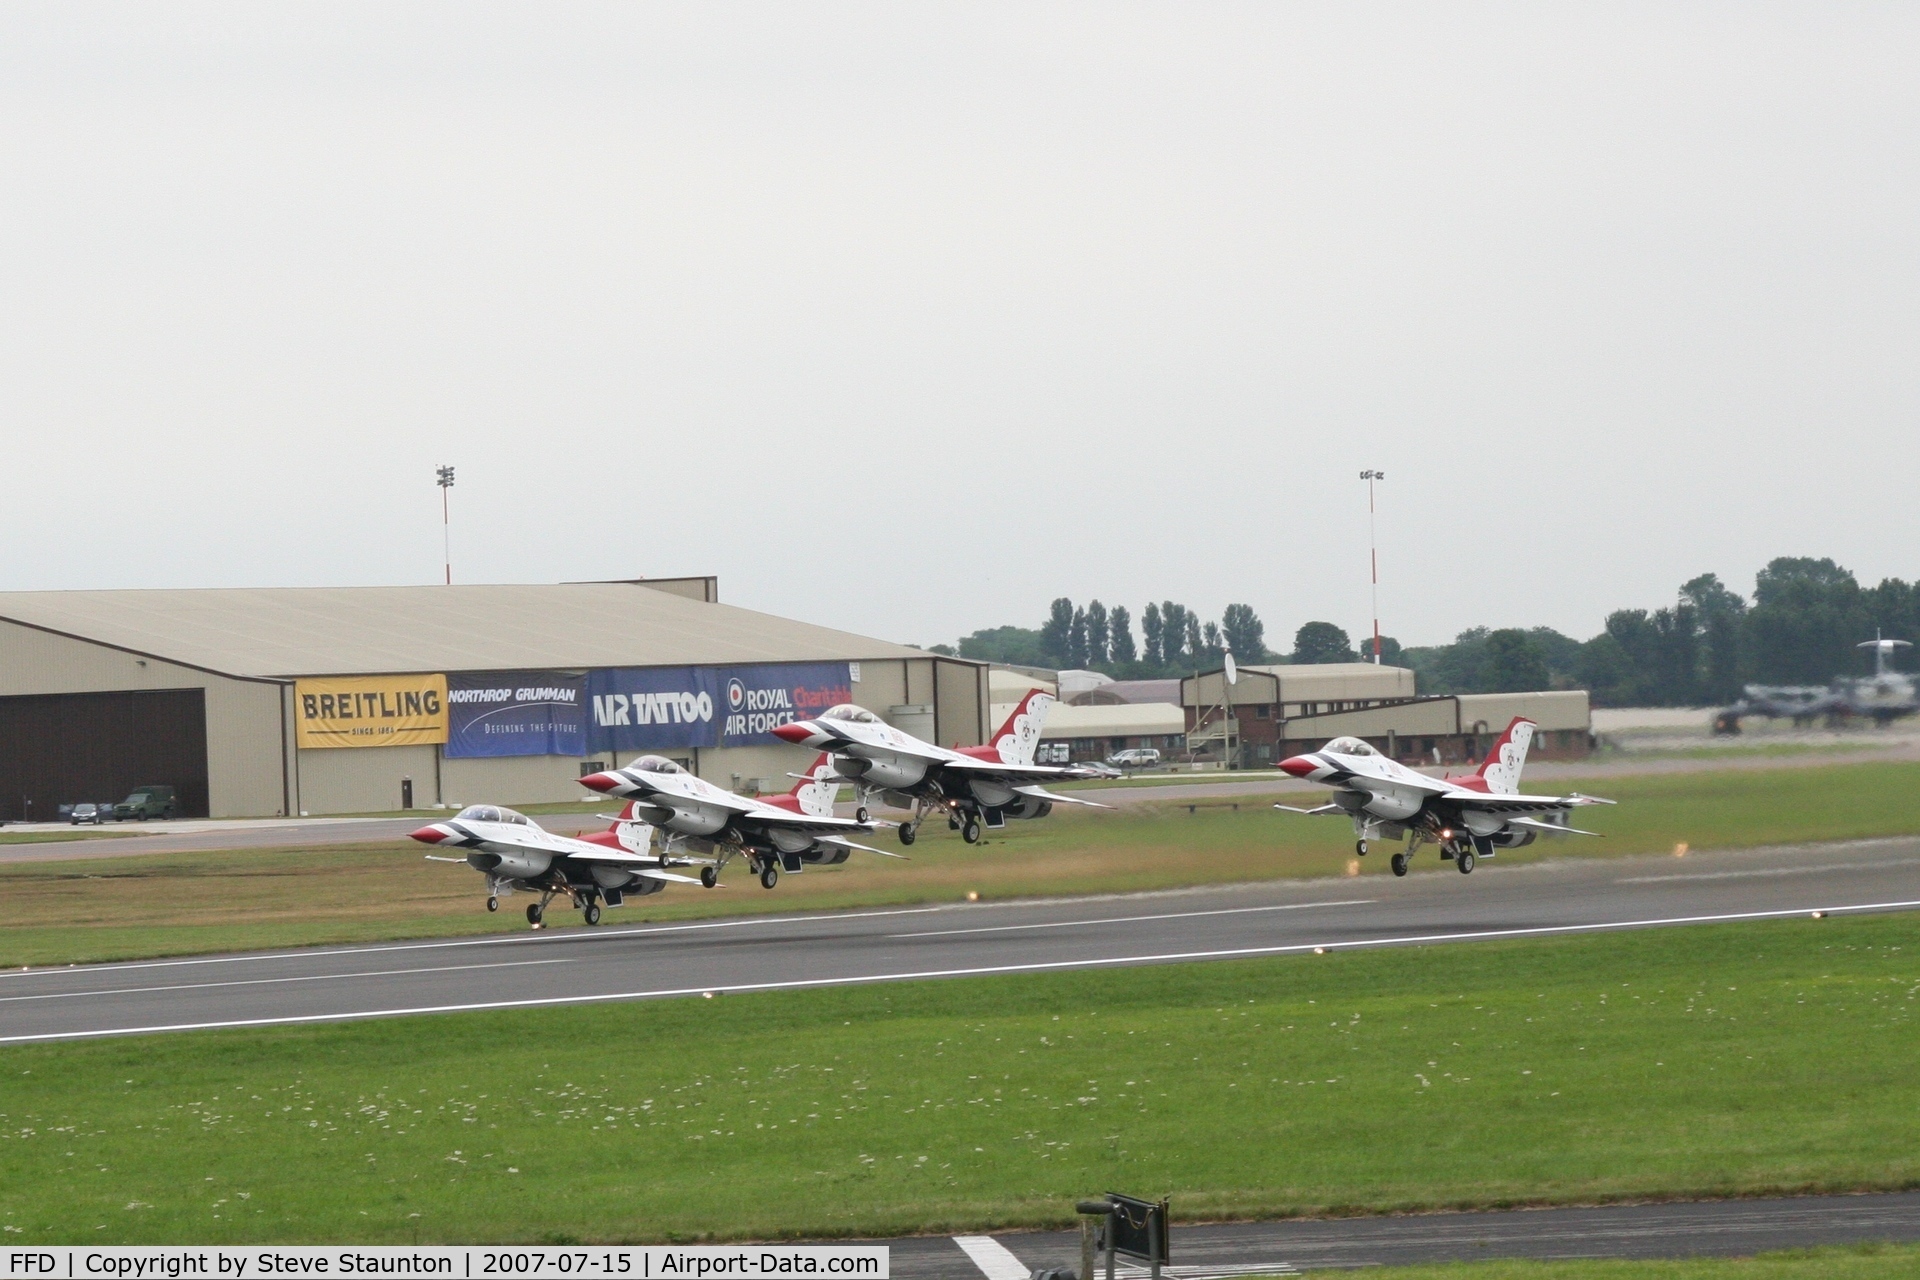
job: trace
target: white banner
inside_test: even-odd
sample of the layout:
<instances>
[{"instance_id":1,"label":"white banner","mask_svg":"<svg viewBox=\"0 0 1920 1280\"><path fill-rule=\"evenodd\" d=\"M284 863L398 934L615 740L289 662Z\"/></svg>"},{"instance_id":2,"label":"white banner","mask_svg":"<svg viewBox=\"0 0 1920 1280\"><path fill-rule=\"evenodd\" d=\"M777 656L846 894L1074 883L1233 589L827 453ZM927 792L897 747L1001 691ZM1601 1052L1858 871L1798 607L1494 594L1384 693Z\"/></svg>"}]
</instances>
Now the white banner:
<instances>
[{"instance_id":1,"label":"white banner","mask_svg":"<svg viewBox=\"0 0 1920 1280\"><path fill-rule=\"evenodd\" d=\"M707 1280L714 1278L847 1277L857 1280L890 1280L890 1250L885 1246L736 1245L672 1247L268 1246L151 1246L9 1248L0 1253L0 1276L25 1280L186 1280L190 1278L253 1280L257 1277L448 1277L457 1280Z\"/></svg>"}]
</instances>

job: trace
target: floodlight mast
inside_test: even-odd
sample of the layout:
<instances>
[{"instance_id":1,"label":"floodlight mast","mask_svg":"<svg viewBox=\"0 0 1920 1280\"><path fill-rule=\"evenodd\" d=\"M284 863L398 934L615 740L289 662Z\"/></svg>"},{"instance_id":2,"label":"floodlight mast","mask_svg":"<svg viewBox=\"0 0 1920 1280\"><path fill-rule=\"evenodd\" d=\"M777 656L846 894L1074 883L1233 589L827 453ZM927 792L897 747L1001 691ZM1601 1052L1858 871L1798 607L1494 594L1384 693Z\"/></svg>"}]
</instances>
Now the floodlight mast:
<instances>
[{"instance_id":1,"label":"floodlight mast","mask_svg":"<svg viewBox=\"0 0 1920 1280\"><path fill-rule=\"evenodd\" d=\"M1384 481L1384 471L1369 469L1361 472L1359 477L1368 483L1369 509L1369 530L1371 573L1371 592L1373 619L1373 660L1376 665L1382 664L1381 647L1381 634L1378 613L1378 584L1377 541L1375 533L1375 502L1374 487L1375 481Z\"/></svg>"},{"instance_id":2,"label":"floodlight mast","mask_svg":"<svg viewBox=\"0 0 1920 1280\"><path fill-rule=\"evenodd\" d=\"M455 483L455 467L444 464L437 469L437 484L442 489L443 503L443 559L446 585L451 585L450 548L450 532L448 492Z\"/></svg>"}]
</instances>

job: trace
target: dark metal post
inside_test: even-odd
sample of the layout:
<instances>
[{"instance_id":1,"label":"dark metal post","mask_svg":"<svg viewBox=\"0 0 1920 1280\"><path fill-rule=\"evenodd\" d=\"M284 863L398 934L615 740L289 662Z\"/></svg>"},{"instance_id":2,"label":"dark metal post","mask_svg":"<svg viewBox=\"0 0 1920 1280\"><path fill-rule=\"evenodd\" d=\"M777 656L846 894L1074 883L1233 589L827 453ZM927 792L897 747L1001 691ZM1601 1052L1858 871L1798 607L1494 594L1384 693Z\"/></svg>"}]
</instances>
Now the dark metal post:
<instances>
[{"instance_id":1,"label":"dark metal post","mask_svg":"<svg viewBox=\"0 0 1920 1280\"><path fill-rule=\"evenodd\" d=\"M1160 1280L1161 1272L1161 1259L1163 1247L1164 1217L1158 1208L1149 1212L1147 1225L1150 1262L1150 1280Z\"/></svg>"}]
</instances>

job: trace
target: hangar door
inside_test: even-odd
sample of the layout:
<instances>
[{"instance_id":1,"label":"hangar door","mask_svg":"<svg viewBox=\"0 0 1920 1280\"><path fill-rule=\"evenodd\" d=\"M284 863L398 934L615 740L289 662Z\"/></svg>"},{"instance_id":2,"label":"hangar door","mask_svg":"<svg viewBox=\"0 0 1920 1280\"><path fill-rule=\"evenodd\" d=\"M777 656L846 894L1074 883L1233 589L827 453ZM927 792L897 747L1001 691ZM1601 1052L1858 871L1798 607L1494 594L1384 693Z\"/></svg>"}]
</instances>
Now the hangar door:
<instances>
[{"instance_id":1,"label":"hangar door","mask_svg":"<svg viewBox=\"0 0 1920 1280\"><path fill-rule=\"evenodd\" d=\"M121 801L138 785L171 785L177 790L179 816L206 817L209 803L204 690L188 689L0 697L0 819L54 821L62 803Z\"/></svg>"}]
</instances>

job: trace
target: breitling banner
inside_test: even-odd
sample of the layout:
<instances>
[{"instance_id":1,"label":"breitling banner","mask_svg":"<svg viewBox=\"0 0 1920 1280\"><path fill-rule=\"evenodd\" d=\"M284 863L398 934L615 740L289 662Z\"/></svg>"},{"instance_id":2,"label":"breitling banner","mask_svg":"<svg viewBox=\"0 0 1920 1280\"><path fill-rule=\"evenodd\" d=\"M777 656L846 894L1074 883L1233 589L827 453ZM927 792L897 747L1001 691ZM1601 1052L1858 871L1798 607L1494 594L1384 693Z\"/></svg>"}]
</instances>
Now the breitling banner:
<instances>
[{"instance_id":1,"label":"breitling banner","mask_svg":"<svg viewBox=\"0 0 1920 1280\"><path fill-rule=\"evenodd\" d=\"M446 743L448 736L447 679L443 673L412 675L302 679L295 681L296 741L299 748L353 748Z\"/></svg>"},{"instance_id":2,"label":"breitling banner","mask_svg":"<svg viewBox=\"0 0 1920 1280\"><path fill-rule=\"evenodd\" d=\"M544 755L581 756L586 753L585 678L547 670L511 672L453 673L448 675L449 724L446 753L448 758Z\"/></svg>"}]
</instances>

